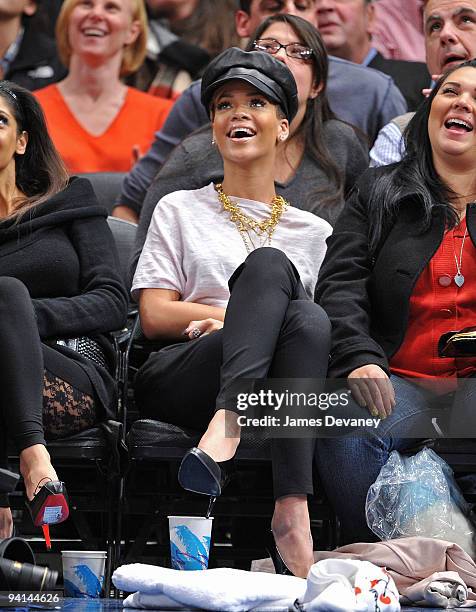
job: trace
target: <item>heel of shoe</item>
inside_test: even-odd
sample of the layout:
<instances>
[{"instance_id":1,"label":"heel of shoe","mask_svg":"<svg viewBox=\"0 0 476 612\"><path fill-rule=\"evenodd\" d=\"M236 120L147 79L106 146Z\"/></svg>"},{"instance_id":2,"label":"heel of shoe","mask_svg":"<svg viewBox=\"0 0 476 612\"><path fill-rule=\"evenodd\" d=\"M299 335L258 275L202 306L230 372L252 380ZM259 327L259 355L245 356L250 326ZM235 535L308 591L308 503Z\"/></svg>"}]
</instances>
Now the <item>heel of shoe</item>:
<instances>
[{"instance_id":1,"label":"heel of shoe","mask_svg":"<svg viewBox=\"0 0 476 612\"><path fill-rule=\"evenodd\" d=\"M211 495L209 502L208 508L206 513L206 517L204 518L210 518L210 516L214 507L217 498Z\"/></svg>"},{"instance_id":2,"label":"heel of shoe","mask_svg":"<svg viewBox=\"0 0 476 612\"><path fill-rule=\"evenodd\" d=\"M59 481L50 481L41 486L31 501L26 500L26 505L30 513L34 526L43 528L42 529L45 540L47 549L51 549L51 543L49 527L51 524L55 524L63 522L68 518L69 512L68 497L64 483Z\"/></svg>"},{"instance_id":3,"label":"heel of shoe","mask_svg":"<svg viewBox=\"0 0 476 612\"><path fill-rule=\"evenodd\" d=\"M49 524L43 524L41 525L46 546L47 550L51 550L51 541L49 528Z\"/></svg>"},{"instance_id":4,"label":"heel of shoe","mask_svg":"<svg viewBox=\"0 0 476 612\"><path fill-rule=\"evenodd\" d=\"M69 515L68 496L66 492L66 488L62 482L49 482L45 485L43 485L33 499L27 505L31 515L35 527L39 527L44 524L53 525L57 523L61 523L67 519Z\"/></svg>"},{"instance_id":5,"label":"heel of shoe","mask_svg":"<svg viewBox=\"0 0 476 612\"><path fill-rule=\"evenodd\" d=\"M267 540L266 549L273 563L275 570L276 574L284 575L288 575L295 576L289 569L286 565L276 545L274 535L271 529L268 533Z\"/></svg>"},{"instance_id":6,"label":"heel of shoe","mask_svg":"<svg viewBox=\"0 0 476 612\"><path fill-rule=\"evenodd\" d=\"M184 456L180 465L178 475L179 484L185 489L195 493L204 494L213 497L217 497L221 495L222 490L228 483L231 478L234 468L234 459L221 462L217 462L204 451L197 447L188 450Z\"/></svg>"}]
</instances>

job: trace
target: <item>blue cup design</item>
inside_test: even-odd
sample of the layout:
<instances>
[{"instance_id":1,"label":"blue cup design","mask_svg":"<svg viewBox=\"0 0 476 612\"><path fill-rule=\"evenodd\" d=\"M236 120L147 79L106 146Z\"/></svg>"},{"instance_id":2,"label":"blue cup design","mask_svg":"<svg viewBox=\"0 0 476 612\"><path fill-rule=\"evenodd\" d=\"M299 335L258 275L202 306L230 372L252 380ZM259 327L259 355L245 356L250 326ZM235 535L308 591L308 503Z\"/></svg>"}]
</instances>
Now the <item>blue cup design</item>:
<instances>
[{"instance_id":1,"label":"blue cup design","mask_svg":"<svg viewBox=\"0 0 476 612\"><path fill-rule=\"evenodd\" d=\"M74 572L78 580L76 584L66 579L64 581L64 587L65 595L69 597L86 598L99 598L101 594L103 577L101 575L101 582L98 578L87 565L82 564L74 566Z\"/></svg>"},{"instance_id":2,"label":"blue cup design","mask_svg":"<svg viewBox=\"0 0 476 612\"><path fill-rule=\"evenodd\" d=\"M170 544L171 550L171 565L173 569L182 570L202 570L207 569L209 556L211 537L205 535L200 537L193 533L187 525L182 524L172 527L170 532L171 538Z\"/></svg>"},{"instance_id":3,"label":"blue cup design","mask_svg":"<svg viewBox=\"0 0 476 612\"><path fill-rule=\"evenodd\" d=\"M105 557L105 553L93 551L88 552L80 551L63 551L63 568L64 590L65 596L70 597L88 599L96 599L101 597L104 580Z\"/></svg>"}]
</instances>

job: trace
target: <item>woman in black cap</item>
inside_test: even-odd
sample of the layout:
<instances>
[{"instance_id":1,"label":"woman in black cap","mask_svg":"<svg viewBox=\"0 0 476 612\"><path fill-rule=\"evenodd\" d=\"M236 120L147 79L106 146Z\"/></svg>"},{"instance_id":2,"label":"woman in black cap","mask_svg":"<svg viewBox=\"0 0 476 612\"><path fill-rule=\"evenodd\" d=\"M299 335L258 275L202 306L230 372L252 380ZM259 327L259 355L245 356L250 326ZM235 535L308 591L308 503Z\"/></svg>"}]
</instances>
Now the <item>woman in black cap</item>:
<instances>
[{"instance_id":1,"label":"woman in black cap","mask_svg":"<svg viewBox=\"0 0 476 612\"><path fill-rule=\"evenodd\" d=\"M292 378L325 378L330 329L326 314L311 299L331 226L316 215L293 207L275 192L274 176L277 144L289 137L289 124L298 110L295 80L287 67L268 54L231 48L212 61L202 79L202 101L211 114L214 141L224 160L223 184L210 184L198 190L173 192L158 202L133 282L133 294L139 298L142 329L148 338L182 341L152 354L136 376L136 397L142 415L205 432L198 445L184 456L178 477L184 488L213 497L219 496L241 437L236 402L230 402L233 383L239 379ZM273 473L276 502L272 525L278 548L294 574L304 577L313 562L307 496L313 493L312 465L314 439L273 439L272 444ZM224 437L225 417L228 433Z\"/></svg>"}]
</instances>

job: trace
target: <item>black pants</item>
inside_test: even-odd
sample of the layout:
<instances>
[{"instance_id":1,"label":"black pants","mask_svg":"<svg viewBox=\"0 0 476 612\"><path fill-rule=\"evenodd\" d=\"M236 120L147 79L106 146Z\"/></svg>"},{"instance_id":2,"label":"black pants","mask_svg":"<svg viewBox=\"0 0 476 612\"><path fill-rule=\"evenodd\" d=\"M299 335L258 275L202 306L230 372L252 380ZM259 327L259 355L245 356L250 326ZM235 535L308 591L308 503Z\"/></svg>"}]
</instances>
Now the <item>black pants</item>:
<instances>
[{"instance_id":1,"label":"black pants","mask_svg":"<svg viewBox=\"0 0 476 612\"><path fill-rule=\"evenodd\" d=\"M91 382L81 367L73 360L40 341L33 305L26 287L20 280L8 277L0 277L0 349L2 358L0 372L1 399L0 422L0 465L6 465L7 441L10 437L18 453L35 444L45 444L43 417L45 416L47 434L50 425L52 435L74 433L91 425L95 418L93 402L94 392Z\"/></svg>"},{"instance_id":2,"label":"black pants","mask_svg":"<svg viewBox=\"0 0 476 612\"><path fill-rule=\"evenodd\" d=\"M223 329L190 342L171 345L151 355L136 377L136 400L142 415L204 432L216 409L224 408L224 399L231 384L237 379L292 378L326 378L330 340L330 324L326 314L320 307L307 298L295 268L282 251L268 247L254 250L233 275L229 282L231 294L228 305ZM272 440L272 456L274 491L276 498L288 495L313 493L312 465L315 443L314 438L277 438Z\"/></svg>"}]
</instances>

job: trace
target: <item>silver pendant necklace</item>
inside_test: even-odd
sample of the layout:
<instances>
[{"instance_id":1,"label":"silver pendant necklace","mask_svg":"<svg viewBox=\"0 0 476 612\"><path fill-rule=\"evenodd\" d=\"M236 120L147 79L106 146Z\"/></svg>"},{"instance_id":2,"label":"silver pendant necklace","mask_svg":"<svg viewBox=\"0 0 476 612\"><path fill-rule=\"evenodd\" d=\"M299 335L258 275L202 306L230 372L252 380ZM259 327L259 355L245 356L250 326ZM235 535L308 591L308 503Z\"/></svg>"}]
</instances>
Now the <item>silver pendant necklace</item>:
<instances>
[{"instance_id":1,"label":"silver pendant necklace","mask_svg":"<svg viewBox=\"0 0 476 612\"><path fill-rule=\"evenodd\" d=\"M460 250L459 261L454 250L454 240L453 243L453 250L456 266L457 271L453 278L456 285L460 288L462 287L465 281L465 277L462 273L462 261L464 245L467 234L467 226L466 226Z\"/></svg>"}]
</instances>

